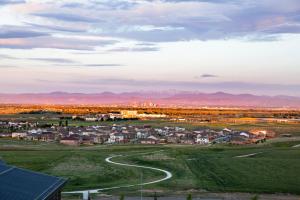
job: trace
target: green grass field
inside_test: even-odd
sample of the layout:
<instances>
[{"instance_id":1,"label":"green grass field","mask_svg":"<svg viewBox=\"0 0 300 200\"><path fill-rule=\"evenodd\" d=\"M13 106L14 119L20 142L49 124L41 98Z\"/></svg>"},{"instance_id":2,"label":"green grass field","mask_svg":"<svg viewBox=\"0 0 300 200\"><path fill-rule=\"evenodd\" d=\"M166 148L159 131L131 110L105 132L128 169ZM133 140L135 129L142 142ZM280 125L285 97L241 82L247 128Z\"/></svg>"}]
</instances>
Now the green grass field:
<instances>
[{"instance_id":1,"label":"green grass field","mask_svg":"<svg viewBox=\"0 0 300 200\"><path fill-rule=\"evenodd\" d=\"M197 191L230 192L273 193L283 193L300 194L300 148L293 148L291 147L299 142L289 142L278 141L264 145L239 147L221 146L208 147L171 145L161 146L147 146L135 145L72 147L68 147L53 143L44 143L6 140L0 139L0 157L9 164L54 175L69 178L65 191L107 187L138 183L142 172L144 176L144 180L152 180L163 176L163 173L146 170L142 170L121 166L116 166L105 162L104 159L110 155L123 154L128 154L132 156L114 158L115 161L120 161L128 163L134 163L167 169L173 173L174 177L170 180L158 184L146 186L145 189L165 191L166 194L176 191L182 191L193 190ZM130 189L113 191L108 191L108 193L132 192L138 191L139 187ZM263 152L252 157L242 158L235 158L235 156L253 153L257 152ZM149 154L141 155L140 152L149 152ZM157 152L159 149L164 151Z\"/></svg>"}]
</instances>

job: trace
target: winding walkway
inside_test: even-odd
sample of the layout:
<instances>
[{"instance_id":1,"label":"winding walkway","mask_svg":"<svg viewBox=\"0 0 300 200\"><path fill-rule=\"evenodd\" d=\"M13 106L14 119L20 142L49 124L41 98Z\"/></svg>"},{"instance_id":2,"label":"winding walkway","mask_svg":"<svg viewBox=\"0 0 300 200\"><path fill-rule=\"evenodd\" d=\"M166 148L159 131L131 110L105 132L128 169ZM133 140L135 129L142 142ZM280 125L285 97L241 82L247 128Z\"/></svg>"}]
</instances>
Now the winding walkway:
<instances>
[{"instance_id":1,"label":"winding walkway","mask_svg":"<svg viewBox=\"0 0 300 200\"><path fill-rule=\"evenodd\" d=\"M163 178L156 180L148 182L141 183L139 184L131 184L119 186L103 188L89 190L75 191L68 192L64 192L64 194L81 194L86 195L94 193L98 193L102 191L117 189L133 187L138 186L143 186L157 183L165 181L172 178L172 173L166 170L165 170L158 168L140 165L130 164L116 162L112 161L113 158L120 157L127 157L132 155L123 156L125 155L116 155L114 156L108 157L104 160L108 163L117 165L122 166L132 167L137 168L147 169L157 171L162 172L166 175ZM148 153L142 153L145 154L150 154Z\"/></svg>"},{"instance_id":2,"label":"winding walkway","mask_svg":"<svg viewBox=\"0 0 300 200\"><path fill-rule=\"evenodd\" d=\"M265 152L258 152L256 153L246 154L244 155L234 156L234 158L240 158L251 157Z\"/></svg>"}]
</instances>

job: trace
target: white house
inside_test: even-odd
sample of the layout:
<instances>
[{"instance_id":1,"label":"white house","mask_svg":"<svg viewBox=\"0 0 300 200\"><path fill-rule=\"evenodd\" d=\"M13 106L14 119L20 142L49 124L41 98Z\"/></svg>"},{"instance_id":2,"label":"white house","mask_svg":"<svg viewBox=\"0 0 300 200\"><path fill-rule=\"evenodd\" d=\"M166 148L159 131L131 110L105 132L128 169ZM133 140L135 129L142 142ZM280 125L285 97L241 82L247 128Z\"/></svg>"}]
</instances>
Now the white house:
<instances>
[{"instance_id":1,"label":"white house","mask_svg":"<svg viewBox=\"0 0 300 200\"><path fill-rule=\"evenodd\" d=\"M108 139L108 143L114 143L123 142L125 138L124 135L125 134L117 133L111 133L109 138Z\"/></svg>"},{"instance_id":2,"label":"white house","mask_svg":"<svg viewBox=\"0 0 300 200\"><path fill-rule=\"evenodd\" d=\"M158 138L152 135L150 136L146 139L151 139L156 141L160 140Z\"/></svg>"},{"instance_id":3,"label":"white house","mask_svg":"<svg viewBox=\"0 0 300 200\"><path fill-rule=\"evenodd\" d=\"M13 133L12 134L12 138L23 138L27 136L27 133L25 132L15 132Z\"/></svg>"},{"instance_id":4,"label":"white house","mask_svg":"<svg viewBox=\"0 0 300 200\"><path fill-rule=\"evenodd\" d=\"M98 120L98 118L94 117L87 117L86 116L85 121L89 121L94 122Z\"/></svg>"},{"instance_id":5,"label":"white house","mask_svg":"<svg viewBox=\"0 0 300 200\"><path fill-rule=\"evenodd\" d=\"M185 131L185 128L179 127L175 127L175 131Z\"/></svg>"},{"instance_id":6,"label":"white house","mask_svg":"<svg viewBox=\"0 0 300 200\"><path fill-rule=\"evenodd\" d=\"M224 128L223 131L226 132L231 132L233 131L227 128Z\"/></svg>"},{"instance_id":7,"label":"white house","mask_svg":"<svg viewBox=\"0 0 300 200\"><path fill-rule=\"evenodd\" d=\"M136 138L140 139L144 139L148 137L150 135L146 132L137 132L136 134Z\"/></svg>"},{"instance_id":8,"label":"white house","mask_svg":"<svg viewBox=\"0 0 300 200\"><path fill-rule=\"evenodd\" d=\"M249 138L249 134L244 132L242 132L241 131L240 136L243 136Z\"/></svg>"},{"instance_id":9,"label":"white house","mask_svg":"<svg viewBox=\"0 0 300 200\"><path fill-rule=\"evenodd\" d=\"M209 140L208 137L204 137L199 134L198 134L196 138L196 143L199 144L209 144Z\"/></svg>"}]
</instances>

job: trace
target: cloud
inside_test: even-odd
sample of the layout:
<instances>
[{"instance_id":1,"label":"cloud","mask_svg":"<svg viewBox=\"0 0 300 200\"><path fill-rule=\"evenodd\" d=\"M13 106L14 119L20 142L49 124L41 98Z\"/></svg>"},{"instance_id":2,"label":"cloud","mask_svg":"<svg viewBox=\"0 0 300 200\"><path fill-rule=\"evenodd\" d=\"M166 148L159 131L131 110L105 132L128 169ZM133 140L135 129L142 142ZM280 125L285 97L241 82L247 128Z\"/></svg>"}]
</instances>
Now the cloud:
<instances>
[{"instance_id":1,"label":"cloud","mask_svg":"<svg viewBox=\"0 0 300 200\"><path fill-rule=\"evenodd\" d=\"M63 25L65 26L57 25L52 25L54 24L48 25L43 25L31 23L25 23L36 29L49 30L63 32L78 33L82 33L86 32L86 29L88 29L84 26L83 25L79 27L70 26Z\"/></svg>"},{"instance_id":2,"label":"cloud","mask_svg":"<svg viewBox=\"0 0 300 200\"><path fill-rule=\"evenodd\" d=\"M193 2L200 2L215 3L228 3L239 2L236 0L163 0L161 1L168 2L178 2L176 3L185 2L190 2L188 1ZM150 1L152 0L148 0Z\"/></svg>"},{"instance_id":3,"label":"cloud","mask_svg":"<svg viewBox=\"0 0 300 200\"><path fill-rule=\"evenodd\" d=\"M5 38L31 38L44 36L49 35L48 33L40 32L32 30L29 30L31 29L27 27L7 26L1 26L0 29L0 39Z\"/></svg>"},{"instance_id":4,"label":"cloud","mask_svg":"<svg viewBox=\"0 0 300 200\"><path fill-rule=\"evenodd\" d=\"M17 59L17 58L9 55L1 54L0 55L0 59Z\"/></svg>"},{"instance_id":5,"label":"cloud","mask_svg":"<svg viewBox=\"0 0 300 200\"><path fill-rule=\"evenodd\" d=\"M134 48L126 47L119 47L121 48L117 48L109 49L108 52L146 52L159 51L159 48L157 47L132 47Z\"/></svg>"},{"instance_id":6,"label":"cloud","mask_svg":"<svg viewBox=\"0 0 300 200\"><path fill-rule=\"evenodd\" d=\"M139 4L137 3L139 2L124 0L113 0L115 1L107 0L100 0L102 1L96 0L89 0L82 3L75 2L73 3L66 3L61 6L64 8L81 8L88 9L107 10L125 10L133 7Z\"/></svg>"},{"instance_id":7,"label":"cloud","mask_svg":"<svg viewBox=\"0 0 300 200\"><path fill-rule=\"evenodd\" d=\"M72 3L66 3L61 6L64 8L81 8L85 6L85 4L81 3L74 2Z\"/></svg>"},{"instance_id":8,"label":"cloud","mask_svg":"<svg viewBox=\"0 0 300 200\"><path fill-rule=\"evenodd\" d=\"M60 64L55 64L55 66L70 67L75 67L84 68L88 67L95 68L113 68L113 69L117 67L121 67L125 65L120 64L110 63L105 63L93 64L89 64L73 63L58 63Z\"/></svg>"},{"instance_id":9,"label":"cloud","mask_svg":"<svg viewBox=\"0 0 300 200\"><path fill-rule=\"evenodd\" d=\"M17 66L9 65L0 65L0 68L19 68Z\"/></svg>"},{"instance_id":10,"label":"cloud","mask_svg":"<svg viewBox=\"0 0 300 200\"><path fill-rule=\"evenodd\" d=\"M217 75L209 74L203 74L199 77L202 78L214 78L219 77Z\"/></svg>"},{"instance_id":11,"label":"cloud","mask_svg":"<svg viewBox=\"0 0 300 200\"><path fill-rule=\"evenodd\" d=\"M157 45L154 43L148 43L144 42L142 43L138 43L135 45L140 46L150 46L151 47Z\"/></svg>"},{"instance_id":12,"label":"cloud","mask_svg":"<svg viewBox=\"0 0 300 200\"><path fill-rule=\"evenodd\" d=\"M88 64L84 64L78 61L72 60L73 59L61 58L23 58L26 60L37 61L41 63L54 63L56 67L57 66L61 66L66 67L64 66L77 67L118 67L123 66L125 65L113 63L104 63ZM0 54L0 58L15 58L9 56L3 55Z\"/></svg>"},{"instance_id":13,"label":"cloud","mask_svg":"<svg viewBox=\"0 0 300 200\"><path fill-rule=\"evenodd\" d=\"M73 63L78 63L75 61L70 59L60 58L29 58L26 60L40 61L54 63L70 63L68 64Z\"/></svg>"},{"instance_id":14,"label":"cloud","mask_svg":"<svg viewBox=\"0 0 300 200\"><path fill-rule=\"evenodd\" d=\"M244 38L246 41L257 42L263 42L267 41L269 42L276 41L280 40L280 36L278 35L267 35L259 34L257 35L251 35Z\"/></svg>"},{"instance_id":15,"label":"cloud","mask_svg":"<svg viewBox=\"0 0 300 200\"><path fill-rule=\"evenodd\" d=\"M267 36L271 34L292 33L299 33L299 10L295 9L291 9L287 11L281 9L282 5L272 3L266 0L249 2L245 1L198 1L150 1L147 3L141 3L131 9L122 12L105 14L107 20L118 17L122 20L116 21L117 24L113 24L111 29L107 28L102 29L100 33L117 37L121 37L139 40L149 42L162 42L192 40L210 40L236 38L252 35L252 37L259 35ZM294 4L294 0L286 0L286 7ZM267 42L270 37L259 37L262 38L267 38ZM148 27L147 29L142 27Z\"/></svg>"},{"instance_id":16,"label":"cloud","mask_svg":"<svg viewBox=\"0 0 300 200\"><path fill-rule=\"evenodd\" d=\"M45 48L60 49L81 50L94 50L96 47L103 46L111 45L116 43L119 42L115 40L97 39L67 38L48 36L50 37L25 38L19 39L0 39L0 48L17 49L30 49Z\"/></svg>"},{"instance_id":17,"label":"cloud","mask_svg":"<svg viewBox=\"0 0 300 200\"><path fill-rule=\"evenodd\" d=\"M110 63L106 63L92 64L84 64L73 62L75 63L62 62L57 66L62 66L77 67L93 67L97 68L98 67L100 68L113 67L113 68L118 67L125 66L121 64Z\"/></svg>"},{"instance_id":18,"label":"cloud","mask_svg":"<svg viewBox=\"0 0 300 200\"><path fill-rule=\"evenodd\" d=\"M70 13L35 13L31 15L47 18L51 18L57 20L63 21L76 22L90 22L88 23L95 22L102 22L102 20L96 18L88 17L81 15Z\"/></svg>"},{"instance_id":19,"label":"cloud","mask_svg":"<svg viewBox=\"0 0 300 200\"><path fill-rule=\"evenodd\" d=\"M95 35L136 40L144 42L168 42L192 40L210 40L234 38L251 37L250 41L271 41L279 38L275 35L286 33L300 33L300 19L299 15L300 7L298 0L287 0L283 3L278 1L275 3L270 0L254 0L250 2L242 0L150 0L137 1L121 0L112 1L106 0L101 1L92 0L81 2L61 2L47 1L47 7L39 6L39 11L33 11L24 18L24 22L32 25L37 31L32 33L29 27L23 27L25 32L5 34L6 37L27 37L36 37L40 34L45 34L39 30L49 30L70 33L77 32L83 35ZM28 6L31 7L36 3L26 3L24 7ZM45 3L40 3L36 5L44 5Z\"/></svg>"},{"instance_id":20,"label":"cloud","mask_svg":"<svg viewBox=\"0 0 300 200\"><path fill-rule=\"evenodd\" d=\"M110 63L106 63L88 64L82 64L82 63L71 59L61 58L26 58L26 60L38 61L41 63L54 63L56 67L57 66L67 67L65 66L74 67L98 67L102 68L107 67L120 67L125 65L120 64ZM0 58L6 58L6 56L0 54ZM13 57L9 57L7 58L11 58Z\"/></svg>"},{"instance_id":21,"label":"cloud","mask_svg":"<svg viewBox=\"0 0 300 200\"><path fill-rule=\"evenodd\" d=\"M131 9L139 4L139 2L134 0L113 0L115 1L107 0L100 0L102 1L96 0L89 0L89 3L84 7L87 9L95 9L104 11L107 10L112 11L117 10L127 10ZM140 2L142 2L141 0Z\"/></svg>"},{"instance_id":22,"label":"cloud","mask_svg":"<svg viewBox=\"0 0 300 200\"><path fill-rule=\"evenodd\" d=\"M125 66L121 64L110 64L106 63L108 64L88 64L82 65L80 66L93 67L116 67Z\"/></svg>"},{"instance_id":23,"label":"cloud","mask_svg":"<svg viewBox=\"0 0 300 200\"><path fill-rule=\"evenodd\" d=\"M23 0L0 0L0 6L11 4L16 4L25 3L25 1Z\"/></svg>"},{"instance_id":24,"label":"cloud","mask_svg":"<svg viewBox=\"0 0 300 200\"><path fill-rule=\"evenodd\" d=\"M66 1L57 2L50 0L46 2L28 2L18 8L11 10L24 17L20 23L29 25L17 30L9 30L8 27L1 27L0 38L27 38L44 36L48 34L53 35L58 32L63 33L67 35L77 33L83 36L88 36L90 35L135 40L141 43L151 43L185 41L192 40L213 40L237 38L249 38L249 41L272 41L280 39L279 35L287 33L300 34L300 16L299 18L300 5L298 0L287 0L283 1L261 0L246 1L242 0L145 0L138 1L126 0L118 0L114 1L106 0L101 1L95 0L70 2ZM151 49L136 49L136 51L155 51L159 49ZM26 10L25 14L21 12L17 13L20 10ZM123 51L135 51L135 49L127 50L123 49ZM39 9L28 9L37 7ZM6 0L4 2L10 2Z\"/></svg>"}]
</instances>

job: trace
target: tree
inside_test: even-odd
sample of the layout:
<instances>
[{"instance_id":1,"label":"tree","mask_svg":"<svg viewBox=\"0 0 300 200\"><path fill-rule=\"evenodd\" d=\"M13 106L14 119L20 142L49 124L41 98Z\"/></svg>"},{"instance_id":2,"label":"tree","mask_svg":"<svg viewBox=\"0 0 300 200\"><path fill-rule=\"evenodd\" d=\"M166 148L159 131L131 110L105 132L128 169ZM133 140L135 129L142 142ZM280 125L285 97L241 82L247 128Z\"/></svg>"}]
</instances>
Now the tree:
<instances>
[{"instance_id":1,"label":"tree","mask_svg":"<svg viewBox=\"0 0 300 200\"><path fill-rule=\"evenodd\" d=\"M193 195L189 194L188 193L187 200L192 200L192 196Z\"/></svg>"},{"instance_id":2,"label":"tree","mask_svg":"<svg viewBox=\"0 0 300 200\"><path fill-rule=\"evenodd\" d=\"M14 132L14 127L12 126L10 126L9 130L10 128L10 132Z\"/></svg>"},{"instance_id":3,"label":"tree","mask_svg":"<svg viewBox=\"0 0 300 200\"><path fill-rule=\"evenodd\" d=\"M259 199L258 195L255 195L255 196L250 199L252 200L258 200Z\"/></svg>"},{"instance_id":4,"label":"tree","mask_svg":"<svg viewBox=\"0 0 300 200\"><path fill-rule=\"evenodd\" d=\"M68 127L68 120L65 121L65 126Z\"/></svg>"},{"instance_id":5,"label":"tree","mask_svg":"<svg viewBox=\"0 0 300 200\"><path fill-rule=\"evenodd\" d=\"M156 191L154 195L154 200L155 200L159 199L157 197Z\"/></svg>"},{"instance_id":6,"label":"tree","mask_svg":"<svg viewBox=\"0 0 300 200\"><path fill-rule=\"evenodd\" d=\"M120 200L124 200L125 198L124 194L121 194L120 199Z\"/></svg>"}]
</instances>

